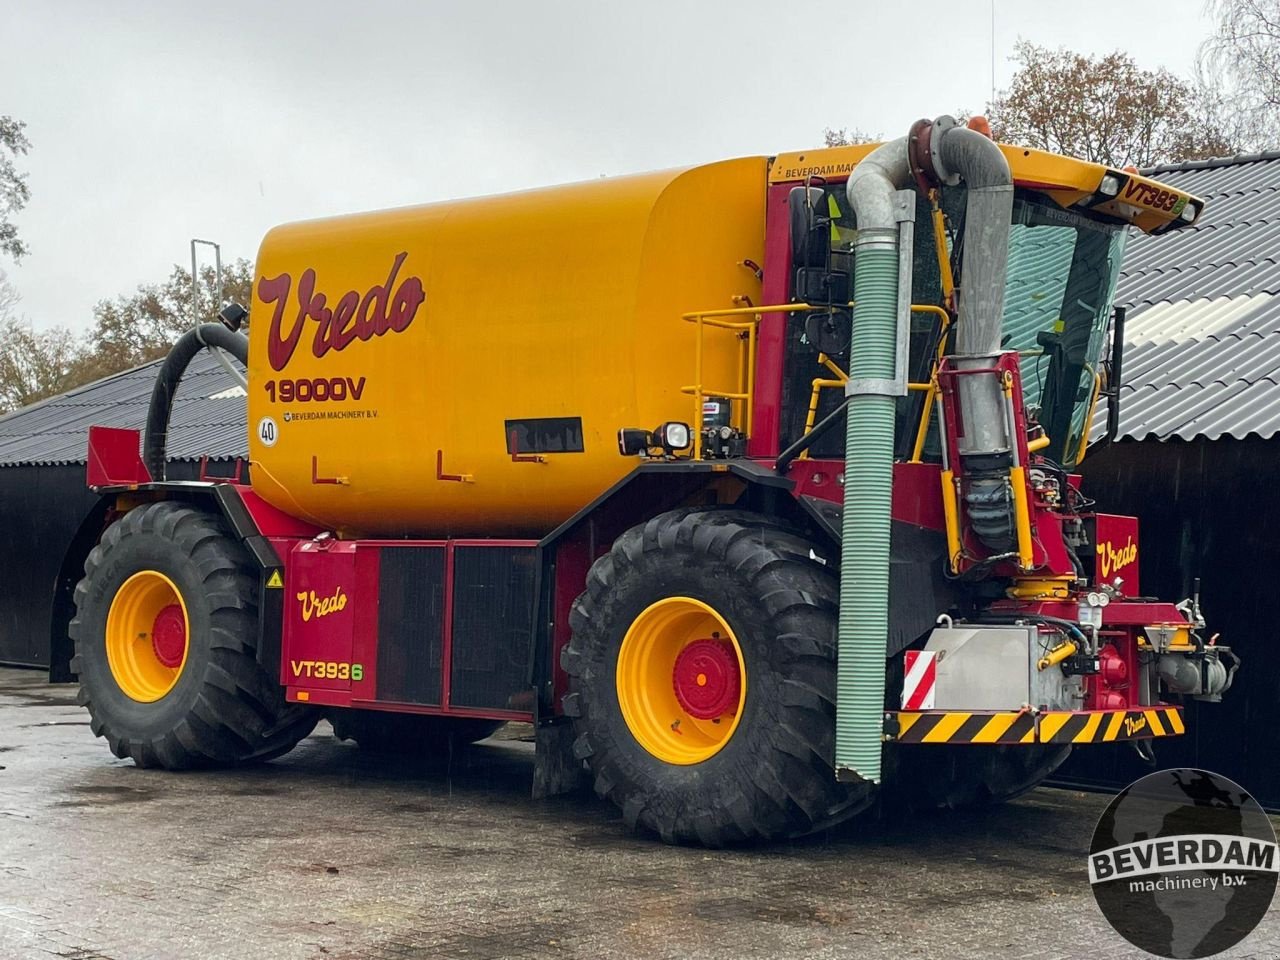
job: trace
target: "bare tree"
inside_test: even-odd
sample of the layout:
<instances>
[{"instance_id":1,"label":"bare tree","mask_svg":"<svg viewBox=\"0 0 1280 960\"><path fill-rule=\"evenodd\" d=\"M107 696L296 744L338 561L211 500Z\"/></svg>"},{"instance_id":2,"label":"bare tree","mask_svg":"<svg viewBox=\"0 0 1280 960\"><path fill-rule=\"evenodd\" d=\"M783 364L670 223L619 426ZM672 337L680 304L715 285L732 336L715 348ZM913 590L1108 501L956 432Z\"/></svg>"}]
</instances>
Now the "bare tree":
<instances>
[{"instance_id":1,"label":"bare tree","mask_svg":"<svg viewBox=\"0 0 1280 960\"><path fill-rule=\"evenodd\" d=\"M0 413L11 411L64 391L76 385L76 368L81 356L80 342L71 331L64 327L35 330L28 320L18 317L16 310L20 297L0 272Z\"/></svg>"},{"instance_id":2,"label":"bare tree","mask_svg":"<svg viewBox=\"0 0 1280 960\"><path fill-rule=\"evenodd\" d=\"M1198 67L1202 85L1215 100L1225 122L1237 128L1249 149L1273 148L1280 144L1280 0L1210 0L1208 7L1218 20L1214 34L1201 45Z\"/></svg>"},{"instance_id":3,"label":"bare tree","mask_svg":"<svg viewBox=\"0 0 1280 960\"><path fill-rule=\"evenodd\" d=\"M1010 86L986 107L995 138L1118 167L1129 165L1144 167L1164 162L1225 155L1236 152L1236 147L1196 90L1165 69L1144 70L1120 50L1102 57L1089 57L1063 49L1052 50L1021 40L1012 59L1019 65Z\"/></svg>"},{"instance_id":4,"label":"bare tree","mask_svg":"<svg viewBox=\"0 0 1280 960\"><path fill-rule=\"evenodd\" d=\"M17 262L30 251L27 245L19 238L17 228L11 218L23 209L30 197L30 192L26 182L26 174L18 171L14 161L20 155L25 155L31 147L24 133L25 124L8 116L0 115L0 253L8 254Z\"/></svg>"},{"instance_id":5,"label":"bare tree","mask_svg":"<svg viewBox=\"0 0 1280 960\"><path fill-rule=\"evenodd\" d=\"M190 272L177 266L164 283L140 285L134 294L101 301L94 309L94 326L82 337L61 326L38 330L17 312L19 296L0 271L0 414L164 356L174 341L192 326ZM223 298L249 304L254 265L245 259L224 265ZM213 321L218 310L216 275L211 266L200 273L200 322Z\"/></svg>"},{"instance_id":6,"label":"bare tree","mask_svg":"<svg viewBox=\"0 0 1280 960\"><path fill-rule=\"evenodd\" d=\"M872 135L857 127L851 128L824 128L824 146L833 147L879 142L883 138L878 135Z\"/></svg>"},{"instance_id":7,"label":"bare tree","mask_svg":"<svg viewBox=\"0 0 1280 960\"><path fill-rule=\"evenodd\" d=\"M78 368L79 375L86 381L162 357L177 338L193 327L191 273L176 264L165 282L139 285L133 294L100 301L94 308L94 323L88 335L90 347ZM223 300L250 305L254 269L251 261L240 259L223 265ZM206 265L200 272L200 322L213 322L220 307L215 270Z\"/></svg>"}]
</instances>

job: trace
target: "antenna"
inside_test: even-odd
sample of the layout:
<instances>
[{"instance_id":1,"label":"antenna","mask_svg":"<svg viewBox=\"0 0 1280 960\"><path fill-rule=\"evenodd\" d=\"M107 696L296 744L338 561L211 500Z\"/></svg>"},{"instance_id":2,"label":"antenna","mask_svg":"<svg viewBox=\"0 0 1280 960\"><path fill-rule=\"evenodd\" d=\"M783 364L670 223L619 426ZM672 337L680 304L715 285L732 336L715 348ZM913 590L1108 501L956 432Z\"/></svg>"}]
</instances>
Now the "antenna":
<instances>
[{"instance_id":1,"label":"antenna","mask_svg":"<svg viewBox=\"0 0 1280 960\"><path fill-rule=\"evenodd\" d=\"M200 295L198 273L197 247L201 245L212 247L215 255L216 284L217 288L216 295L215 311L221 310L223 297L223 277L220 244L209 240L192 238L190 242L192 291L192 318L193 330L200 326ZM233 367L226 353L220 348L208 345L208 349L212 352L227 373L243 388L247 389L247 378Z\"/></svg>"},{"instance_id":2,"label":"antenna","mask_svg":"<svg viewBox=\"0 0 1280 960\"><path fill-rule=\"evenodd\" d=\"M990 45L991 63L991 92L990 103L994 103L996 98L996 17L995 0L991 0L991 41Z\"/></svg>"},{"instance_id":3,"label":"antenna","mask_svg":"<svg viewBox=\"0 0 1280 960\"><path fill-rule=\"evenodd\" d=\"M214 251L216 268L217 302L215 306L215 311L222 308L223 286L222 267L220 249L220 245L213 241L194 238L190 240L191 264L192 296L192 319L193 329L200 324L199 306L200 296L198 279L197 246L202 245L212 247Z\"/></svg>"}]
</instances>

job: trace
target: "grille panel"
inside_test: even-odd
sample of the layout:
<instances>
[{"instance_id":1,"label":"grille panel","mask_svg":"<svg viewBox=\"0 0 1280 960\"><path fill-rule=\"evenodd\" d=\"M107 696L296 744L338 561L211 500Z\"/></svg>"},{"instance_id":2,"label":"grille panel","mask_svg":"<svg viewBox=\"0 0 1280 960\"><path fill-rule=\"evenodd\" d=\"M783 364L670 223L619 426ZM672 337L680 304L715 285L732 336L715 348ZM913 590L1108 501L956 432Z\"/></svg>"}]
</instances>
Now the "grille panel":
<instances>
[{"instance_id":1,"label":"grille panel","mask_svg":"<svg viewBox=\"0 0 1280 960\"><path fill-rule=\"evenodd\" d=\"M436 706L442 703L445 548L441 547L393 547L380 550L380 588L378 620L377 699Z\"/></svg>"},{"instance_id":2,"label":"grille panel","mask_svg":"<svg viewBox=\"0 0 1280 960\"><path fill-rule=\"evenodd\" d=\"M495 709L522 709L511 699L529 690L529 660L533 630L533 620L536 549L532 547L459 547L454 552L454 623L451 674L451 705Z\"/></svg>"}]
</instances>

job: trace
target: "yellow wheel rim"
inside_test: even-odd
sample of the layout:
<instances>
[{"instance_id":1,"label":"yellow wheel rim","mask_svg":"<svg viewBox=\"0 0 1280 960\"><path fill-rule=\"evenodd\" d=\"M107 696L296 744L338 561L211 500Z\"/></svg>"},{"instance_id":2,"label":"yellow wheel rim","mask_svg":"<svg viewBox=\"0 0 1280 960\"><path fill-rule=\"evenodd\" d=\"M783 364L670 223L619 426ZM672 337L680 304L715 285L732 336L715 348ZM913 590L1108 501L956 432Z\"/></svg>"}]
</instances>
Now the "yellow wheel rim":
<instances>
[{"instance_id":1,"label":"yellow wheel rim","mask_svg":"<svg viewBox=\"0 0 1280 960\"><path fill-rule=\"evenodd\" d=\"M715 609L698 599L672 596L652 604L633 621L622 641L616 669L616 687L622 715L636 741L653 756L671 764L688 765L703 762L721 750L731 739L740 720L746 695L746 672L740 643L726 621Z\"/></svg>"},{"instance_id":2,"label":"yellow wheel rim","mask_svg":"<svg viewBox=\"0 0 1280 960\"><path fill-rule=\"evenodd\" d=\"M125 695L138 702L154 702L166 696L177 683L187 659L189 626L185 604L174 583L166 575L147 569L132 575L119 588L108 611L105 636L108 665L117 684Z\"/></svg>"}]
</instances>

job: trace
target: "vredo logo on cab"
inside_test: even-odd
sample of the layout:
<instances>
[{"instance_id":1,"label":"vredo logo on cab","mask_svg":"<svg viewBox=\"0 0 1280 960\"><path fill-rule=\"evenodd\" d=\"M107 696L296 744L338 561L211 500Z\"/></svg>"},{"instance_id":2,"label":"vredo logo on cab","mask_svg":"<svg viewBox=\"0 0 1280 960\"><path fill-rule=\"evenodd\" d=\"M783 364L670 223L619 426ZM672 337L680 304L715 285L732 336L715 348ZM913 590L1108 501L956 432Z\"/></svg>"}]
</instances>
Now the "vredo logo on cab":
<instances>
[{"instance_id":1,"label":"vredo logo on cab","mask_svg":"<svg viewBox=\"0 0 1280 960\"><path fill-rule=\"evenodd\" d=\"M1106 579L1131 564L1137 559L1138 549L1131 536L1126 539L1125 544L1117 548L1111 541L1098 542L1096 549L1102 579Z\"/></svg>"}]
</instances>

